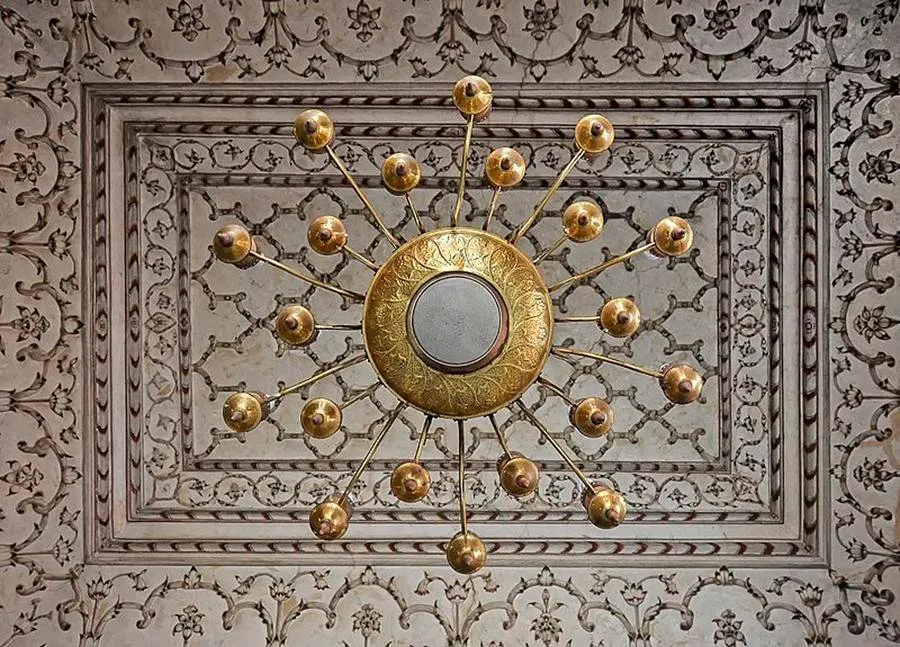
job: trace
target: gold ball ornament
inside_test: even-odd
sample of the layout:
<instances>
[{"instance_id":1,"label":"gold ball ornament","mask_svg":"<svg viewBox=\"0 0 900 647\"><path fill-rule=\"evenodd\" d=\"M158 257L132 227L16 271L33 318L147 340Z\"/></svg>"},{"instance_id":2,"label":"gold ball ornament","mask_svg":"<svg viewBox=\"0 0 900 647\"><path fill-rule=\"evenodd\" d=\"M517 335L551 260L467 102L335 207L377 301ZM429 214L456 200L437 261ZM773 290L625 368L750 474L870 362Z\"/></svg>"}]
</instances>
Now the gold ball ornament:
<instances>
[{"instance_id":1,"label":"gold ball ornament","mask_svg":"<svg viewBox=\"0 0 900 647\"><path fill-rule=\"evenodd\" d=\"M446 550L446 555L449 565L458 573L468 575L475 573L482 568L486 560L487 552L483 541L475 534L471 532L465 533L460 532L455 535L448 544Z\"/></svg>"},{"instance_id":2,"label":"gold ball ornament","mask_svg":"<svg viewBox=\"0 0 900 647\"><path fill-rule=\"evenodd\" d=\"M239 392L228 397L223 407L223 417L226 425L233 431L240 433L246 433L257 427L264 417L265 412L263 402L264 398L259 393Z\"/></svg>"},{"instance_id":3,"label":"gold ball ornament","mask_svg":"<svg viewBox=\"0 0 900 647\"><path fill-rule=\"evenodd\" d=\"M327 500L317 505L311 512L309 518L309 525L315 535L321 539L328 540L335 540L341 538L348 529L350 517L348 510L332 500Z\"/></svg>"},{"instance_id":4,"label":"gold ball ornament","mask_svg":"<svg viewBox=\"0 0 900 647\"><path fill-rule=\"evenodd\" d=\"M676 256L684 254L691 248L693 240L693 232L689 223L682 218L675 216L669 216L658 222L650 231L650 240L655 246L654 250L658 254L668 256Z\"/></svg>"},{"instance_id":5,"label":"gold ball ornament","mask_svg":"<svg viewBox=\"0 0 900 647\"><path fill-rule=\"evenodd\" d=\"M296 118L293 130L294 137L307 149L311 151L318 151L326 147L334 140L334 127L333 123L326 113L317 109L311 109L303 112Z\"/></svg>"},{"instance_id":6,"label":"gold ball ornament","mask_svg":"<svg viewBox=\"0 0 900 647\"><path fill-rule=\"evenodd\" d=\"M502 147L492 151L485 160L485 176L488 182L495 188L510 188L515 186L523 179L526 169L526 162L520 153L511 147Z\"/></svg>"},{"instance_id":7,"label":"gold ball ornament","mask_svg":"<svg viewBox=\"0 0 900 647\"><path fill-rule=\"evenodd\" d=\"M431 478L428 470L418 463L409 461L396 466L391 475L390 486L393 493L399 500L408 503L420 501L428 494L431 484Z\"/></svg>"},{"instance_id":8,"label":"gold ball ornament","mask_svg":"<svg viewBox=\"0 0 900 647\"><path fill-rule=\"evenodd\" d=\"M340 252L348 242L348 235L344 223L338 218L334 216L322 216L315 219L309 226L307 233L307 239L311 248L319 254L330 255Z\"/></svg>"},{"instance_id":9,"label":"gold ball ornament","mask_svg":"<svg viewBox=\"0 0 900 647\"><path fill-rule=\"evenodd\" d=\"M588 242L594 239L601 233L604 223L602 212L599 206L589 201L580 201L570 204L563 213L563 225L566 236L571 240L578 243Z\"/></svg>"},{"instance_id":10,"label":"gold ball ornament","mask_svg":"<svg viewBox=\"0 0 900 647\"><path fill-rule=\"evenodd\" d=\"M612 299L603 305L599 314L599 324L604 331L614 337L627 337L635 333L639 327L641 322L640 311L634 302L623 297Z\"/></svg>"},{"instance_id":11,"label":"gold ball ornament","mask_svg":"<svg viewBox=\"0 0 900 647\"><path fill-rule=\"evenodd\" d=\"M395 153L386 158L382 166L382 181L390 192L397 195L402 195L412 190L419 184L421 177L421 168L417 161L410 155L403 153Z\"/></svg>"},{"instance_id":12,"label":"gold ball ornament","mask_svg":"<svg viewBox=\"0 0 900 647\"><path fill-rule=\"evenodd\" d=\"M685 404L690 403L698 399L701 393L703 382L702 376L691 366L684 364L676 364L666 368L660 382L665 396L672 402L678 404Z\"/></svg>"},{"instance_id":13,"label":"gold ball ornament","mask_svg":"<svg viewBox=\"0 0 900 647\"><path fill-rule=\"evenodd\" d=\"M476 120L482 120L489 114L492 102L492 89L490 85L484 78L477 76L465 76L455 84L453 92L453 100L460 113L465 117L474 116Z\"/></svg>"},{"instance_id":14,"label":"gold ball ornament","mask_svg":"<svg viewBox=\"0 0 900 647\"><path fill-rule=\"evenodd\" d=\"M611 529L621 524L625 519L627 512L627 503L621 494L610 488L603 486L598 486L594 495L588 490L584 499L584 503L590 520L593 525L603 529Z\"/></svg>"},{"instance_id":15,"label":"gold ball ornament","mask_svg":"<svg viewBox=\"0 0 900 647\"><path fill-rule=\"evenodd\" d=\"M535 492L539 484L540 474L538 466L531 460L523 456L515 456L502 462L499 471L501 487L509 494L516 497L526 496Z\"/></svg>"},{"instance_id":16,"label":"gold ball ornament","mask_svg":"<svg viewBox=\"0 0 900 647\"><path fill-rule=\"evenodd\" d=\"M614 413L609 403L598 397L590 397L580 400L570 411L570 420L580 433L589 438L597 438L605 436L612 428L614 420Z\"/></svg>"},{"instance_id":17,"label":"gold ball ornament","mask_svg":"<svg viewBox=\"0 0 900 647\"><path fill-rule=\"evenodd\" d=\"M213 251L218 260L232 264L243 264L249 260L256 261L252 257L248 257L251 251L256 251L256 244L249 232L244 226L233 224L220 228L213 238Z\"/></svg>"},{"instance_id":18,"label":"gold ball ornament","mask_svg":"<svg viewBox=\"0 0 900 647\"><path fill-rule=\"evenodd\" d=\"M281 310L276 318L275 325L276 333L283 342L292 346L303 346L312 342L315 338L317 332L313 315L308 309L300 305L288 305Z\"/></svg>"},{"instance_id":19,"label":"gold ball ornament","mask_svg":"<svg viewBox=\"0 0 900 647\"><path fill-rule=\"evenodd\" d=\"M610 121L601 115L587 115L578 121L575 130L575 145L584 152L586 157L591 157L599 154L610 148L614 141L614 128Z\"/></svg>"},{"instance_id":20,"label":"gold ball ornament","mask_svg":"<svg viewBox=\"0 0 900 647\"><path fill-rule=\"evenodd\" d=\"M340 429L342 422L342 412L339 406L333 401L327 398L316 398L307 402L302 408L299 419L303 433L317 439L324 439L331 436Z\"/></svg>"}]
</instances>

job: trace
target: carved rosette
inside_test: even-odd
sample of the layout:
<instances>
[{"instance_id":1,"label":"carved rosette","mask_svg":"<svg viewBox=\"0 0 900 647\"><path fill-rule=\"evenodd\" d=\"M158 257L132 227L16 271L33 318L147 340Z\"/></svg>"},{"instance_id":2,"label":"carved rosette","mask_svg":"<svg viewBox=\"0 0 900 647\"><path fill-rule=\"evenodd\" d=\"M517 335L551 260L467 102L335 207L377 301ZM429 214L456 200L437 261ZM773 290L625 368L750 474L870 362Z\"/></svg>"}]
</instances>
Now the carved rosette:
<instances>
[{"instance_id":1,"label":"carved rosette","mask_svg":"<svg viewBox=\"0 0 900 647\"><path fill-rule=\"evenodd\" d=\"M550 297L542 278L528 257L501 238L484 231L464 228L444 228L425 234L401 246L376 274L368 291L363 314L363 334L369 359L382 380L399 398L427 413L448 418L466 418L482 416L502 408L520 396L535 380L544 366L551 347L553 322ZM431 278L446 272L472 273L490 282L503 298L509 317L509 336L496 359L486 366L465 375L444 373L429 366L416 354L407 332L407 309L418 288Z\"/></svg>"}]
</instances>

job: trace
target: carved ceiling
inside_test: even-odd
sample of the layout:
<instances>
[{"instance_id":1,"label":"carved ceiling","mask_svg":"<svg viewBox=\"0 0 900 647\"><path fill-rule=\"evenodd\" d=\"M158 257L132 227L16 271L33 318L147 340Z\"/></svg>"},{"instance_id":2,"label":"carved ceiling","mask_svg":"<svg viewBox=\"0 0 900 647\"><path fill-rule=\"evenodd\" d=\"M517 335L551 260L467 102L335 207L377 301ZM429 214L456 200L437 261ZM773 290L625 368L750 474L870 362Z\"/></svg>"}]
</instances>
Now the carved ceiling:
<instances>
[{"instance_id":1,"label":"carved ceiling","mask_svg":"<svg viewBox=\"0 0 900 647\"><path fill-rule=\"evenodd\" d=\"M167 0L0 0L0 277L0 645L186 644L425 646L876 645L900 642L897 607L900 384L895 357L900 319L896 158L898 2L807 0L471 0ZM220 423L224 398L243 388L275 389L363 350L359 335L339 333L296 351L274 336L274 317L285 303L303 301L324 321L351 322L357 305L265 270L238 271L214 262L209 241L223 223L244 223L268 253L349 289L365 290L371 274L362 266L307 250L306 226L323 212L344 218L356 248L381 262L391 252L353 193L322 156L309 156L290 135L295 114L308 107L325 107L336 123L336 150L400 238L415 230L403 201L380 188L380 162L394 151L412 152L424 170L416 200L425 223L446 222L453 205L463 128L450 99L452 83L467 72L488 77L497 96L490 119L476 126L464 222L481 221L491 192L479 179L486 154L499 145L514 145L529 163L525 181L502 197L494 222L502 234L519 224L568 160L574 122L587 112L602 112L617 126L612 150L578 165L521 248L533 253L559 237L558 216L569 203L586 197L603 206L607 224L597 242L560 248L539 266L553 282L638 243L661 216L682 213L696 232L693 252L664 262L638 258L553 298L562 313L584 314L612 296L637 298L644 322L634 338L610 341L588 323L558 329L555 338L645 365L688 360L707 380L700 402L674 409L647 380L582 360L549 362L548 375L572 397L603 394L617 411L617 428L605 439L585 439L568 426L565 403L547 391L530 389L524 401L593 476L613 482L630 503L629 522L607 533L586 523L575 480L518 411L499 416L512 445L539 460L544 475L537 496L518 502L498 487L496 442L486 420L473 421L468 439L470 521L493 551L485 571L466 579L447 568L441 546L456 526L453 430L437 423L423 453L435 481L427 501L400 507L388 489L390 470L414 451L422 416L407 409L356 491L354 525L339 542L319 542L305 521L312 504L342 486L394 406L384 389L347 410L343 430L324 443L300 434L296 413L305 397L347 398L375 379L364 364L302 392L246 437Z\"/></svg>"}]
</instances>

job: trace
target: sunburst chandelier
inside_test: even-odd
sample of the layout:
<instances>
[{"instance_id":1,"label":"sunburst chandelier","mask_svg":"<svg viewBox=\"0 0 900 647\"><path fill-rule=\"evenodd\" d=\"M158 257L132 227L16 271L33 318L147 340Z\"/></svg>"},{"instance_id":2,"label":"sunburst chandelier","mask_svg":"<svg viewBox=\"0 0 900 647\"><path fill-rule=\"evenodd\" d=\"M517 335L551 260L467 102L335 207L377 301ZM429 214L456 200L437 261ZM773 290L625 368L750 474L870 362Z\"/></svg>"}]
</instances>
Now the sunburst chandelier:
<instances>
[{"instance_id":1,"label":"sunburst chandelier","mask_svg":"<svg viewBox=\"0 0 900 647\"><path fill-rule=\"evenodd\" d=\"M541 217L548 202L580 161L605 152L614 142L614 126L602 115L586 115L575 125L573 155L530 214L506 239L488 231L502 192L520 183L527 169L522 155L512 148L493 149L484 162L484 176L494 192L480 230L458 225L466 188L467 166L475 122L485 119L492 108L492 88L485 79L470 75L455 83L452 100L466 122L456 202L447 226L426 230L410 195L421 179L420 165L407 153L394 153L384 160L381 180L390 193L403 196L417 228L417 235L406 242L397 239L333 150L334 124L325 112L313 108L297 116L294 137L311 153L324 152L346 180L394 251L381 266L349 245L344 221L327 214L312 220L307 233L309 248L322 255L344 254L375 272L365 295L315 278L261 253L248 229L236 224L225 226L214 235L213 250L218 259L244 270L262 262L362 306L360 324L322 324L303 304L286 305L273 324L278 337L291 348L313 344L321 330L354 330L362 333L365 351L274 394L239 392L228 397L223 412L226 425L235 432L246 433L258 426L286 396L359 363L369 361L380 381L340 404L321 396L310 400L300 409L299 424L306 436L327 439L342 427L342 411L385 385L399 400L344 490L319 503L310 513L309 524L316 537L333 541L345 535L352 515L351 492L400 413L409 405L426 415L414 458L395 467L390 478L390 489L400 502L418 502L428 494L432 478L420 459L429 430L435 418L456 420L459 444L457 489L460 530L445 546L447 561L458 572L471 575L485 565L486 544L467 527L464 443L465 421L487 416L502 450L498 466L500 485L513 497L528 497L537 490L540 475L537 463L511 449L494 416L503 407L520 411L564 460L584 486L582 501L591 524L607 530L623 522L627 508L624 496L606 484L590 481L566 450L519 398L535 383L567 402L572 426L591 439L608 434L615 418L609 403L598 396L575 400L541 374L549 356L578 356L641 373L658 381L666 398L677 405L693 402L700 394L703 379L695 369L682 363L647 369L613 357L553 344L554 325L594 321L603 332L614 337L630 337L640 326L640 309L628 298L613 298L589 316L554 316L550 293L594 277L614 265L641 254L663 257L685 254L691 247L693 234L689 223L677 216L665 217L650 230L644 244L549 286L536 267L564 243L586 243L599 237L605 223L600 207L589 201L572 202L562 213L562 235L532 259L515 246Z\"/></svg>"}]
</instances>

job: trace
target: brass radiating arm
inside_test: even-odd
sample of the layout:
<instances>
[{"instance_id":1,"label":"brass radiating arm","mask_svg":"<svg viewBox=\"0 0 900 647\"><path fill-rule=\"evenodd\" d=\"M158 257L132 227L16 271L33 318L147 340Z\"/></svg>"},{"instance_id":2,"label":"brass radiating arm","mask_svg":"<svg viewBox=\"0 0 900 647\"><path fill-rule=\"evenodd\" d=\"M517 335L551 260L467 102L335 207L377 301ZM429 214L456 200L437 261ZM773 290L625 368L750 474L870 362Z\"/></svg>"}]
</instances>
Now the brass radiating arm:
<instances>
[{"instance_id":1,"label":"brass radiating arm","mask_svg":"<svg viewBox=\"0 0 900 647\"><path fill-rule=\"evenodd\" d=\"M324 324L316 323L314 327L318 330L324 330L337 331L341 330L350 331L357 331L361 330L362 326L361 324Z\"/></svg>"},{"instance_id":2,"label":"brass radiating arm","mask_svg":"<svg viewBox=\"0 0 900 647\"><path fill-rule=\"evenodd\" d=\"M425 233L425 229L414 203L410 192L406 192L404 195L406 199L407 204L410 210L415 223L420 233Z\"/></svg>"},{"instance_id":3,"label":"brass radiating arm","mask_svg":"<svg viewBox=\"0 0 900 647\"><path fill-rule=\"evenodd\" d=\"M536 256L533 259L534 264L538 264L545 260L548 256L554 252L568 240L568 235L564 234Z\"/></svg>"},{"instance_id":4,"label":"brass radiating arm","mask_svg":"<svg viewBox=\"0 0 900 647\"><path fill-rule=\"evenodd\" d=\"M622 367L654 378L661 379L665 374L657 370L649 369L642 367L611 357L581 350L558 347L553 347L550 352L560 357L570 355L592 359Z\"/></svg>"},{"instance_id":5,"label":"brass radiating arm","mask_svg":"<svg viewBox=\"0 0 900 647\"><path fill-rule=\"evenodd\" d=\"M392 245L396 248L400 246L399 242L387 227L379 214L358 185L340 159L329 144L324 147L331 161L342 174L375 221L378 227Z\"/></svg>"},{"instance_id":6,"label":"brass radiating arm","mask_svg":"<svg viewBox=\"0 0 900 647\"><path fill-rule=\"evenodd\" d=\"M389 430L400 414L406 407L406 403L400 403L391 414L380 433L376 436L363 460L357 468L348 484L342 493L338 501L338 505L343 506L353 488L372 459L375 453Z\"/></svg>"},{"instance_id":7,"label":"brass radiating arm","mask_svg":"<svg viewBox=\"0 0 900 647\"><path fill-rule=\"evenodd\" d=\"M282 390L277 394L266 397L264 401L266 404L282 398L287 395L293 393L313 384L328 376L335 374L343 370L366 360L367 356L363 353L343 361L330 368L315 374L304 380Z\"/></svg>"},{"instance_id":8,"label":"brass radiating arm","mask_svg":"<svg viewBox=\"0 0 900 647\"><path fill-rule=\"evenodd\" d=\"M512 232L508 239L510 244L514 244L531 229L541 216L544 209L551 198L584 155L584 151L579 149L572 157L570 161L560 173L539 202L532 213L527 220L522 223L517 229Z\"/></svg>"},{"instance_id":9,"label":"brass radiating arm","mask_svg":"<svg viewBox=\"0 0 900 647\"><path fill-rule=\"evenodd\" d=\"M504 453L508 459L513 457L509 449L505 438L496 421L494 414L490 414L488 417L498 440Z\"/></svg>"},{"instance_id":10,"label":"brass radiating arm","mask_svg":"<svg viewBox=\"0 0 900 647\"><path fill-rule=\"evenodd\" d=\"M531 423L538 428L541 433L554 448L561 457L592 494L596 494L596 489L592 483L558 442L549 432L545 426L538 420L521 400L516 400L516 403Z\"/></svg>"},{"instance_id":11,"label":"brass radiating arm","mask_svg":"<svg viewBox=\"0 0 900 647\"><path fill-rule=\"evenodd\" d=\"M345 409L375 393L382 385L380 381L371 385L361 392L340 404L340 409Z\"/></svg>"},{"instance_id":12,"label":"brass radiating arm","mask_svg":"<svg viewBox=\"0 0 900 647\"><path fill-rule=\"evenodd\" d=\"M460 169L460 177L457 198L451 221L451 226L454 227L458 226L459 218L462 206L463 199L465 192L465 185L467 169L467 165L470 151L471 141L475 118L474 114L468 116Z\"/></svg>"},{"instance_id":13,"label":"brass radiating arm","mask_svg":"<svg viewBox=\"0 0 900 647\"><path fill-rule=\"evenodd\" d=\"M607 261L557 283L549 286L548 291L552 292L571 284L596 275L613 266L652 249L656 246L655 243L648 243L635 249L616 257L612 258Z\"/></svg>"},{"instance_id":14,"label":"brass radiating arm","mask_svg":"<svg viewBox=\"0 0 900 647\"><path fill-rule=\"evenodd\" d=\"M600 314L596 315L576 316L567 316L555 317L554 320L555 323L565 323L588 322L597 322L600 318Z\"/></svg>"},{"instance_id":15,"label":"brass radiating arm","mask_svg":"<svg viewBox=\"0 0 900 647\"><path fill-rule=\"evenodd\" d=\"M279 269L299 279L317 287L357 301L365 301L365 295L338 287L324 282L311 276L307 275L276 260L268 257L256 251L250 250L248 255Z\"/></svg>"},{"instance_id":16,"label":"brass radiating arm","mask_svg":"<svg viewBox=\"0 0 900 647\"><path fill-rule=\"evenodd\" d=\"M344 245L343 251L348 255L361 263L371 270L377 273L379 266L368 258L348 245Z\"/></svg>"},{"instance_id":17,"label":"brass radiating arm","mask_svg":"<svg viewBox=\"0 0 900 647\"><path fill-rule=\"evenodd\" d=\"M537 382L564 400L568 404L573 406L578 403L568 396L562 388L554 384L542 376L538 376Z\"/></svg>"},{"instance_id":18,"label":"brass radiating arm","mask_svg":"<svg viewBox=\"0 0 900 647\"><path fill-rule=\"evenodd\" d=\"M484 223L482 228L484 231L488 231L495 211L499 201L500 195L502 189L499 186L494 188L489 206Z\"/></svg>"},{"instance_id":19,"label":"brass radiating arm","mask_svg":"<svg viewBox=\"0 0 900 647\"><path fill-rule=\"evenodd\" d=\"M419 462L426 443L428 434L434 418L430 415L425 417L425 422L420 436L414 458L414 462L418 463Z\"/></svg>"},{"instance_id":20,"label":"brass radiating arm","mask_svg":"<svg viewBox=\"0 0 900 647\"><path fill-rule=\"evenodd\" d=\"M459 490L458 488L461 531L464 535L467 534L466 503L465 478L465 465L466 461L465 454L464 425L463 420L457 420L458 425L459 467Z\"/></svg>"}]
</instances>

